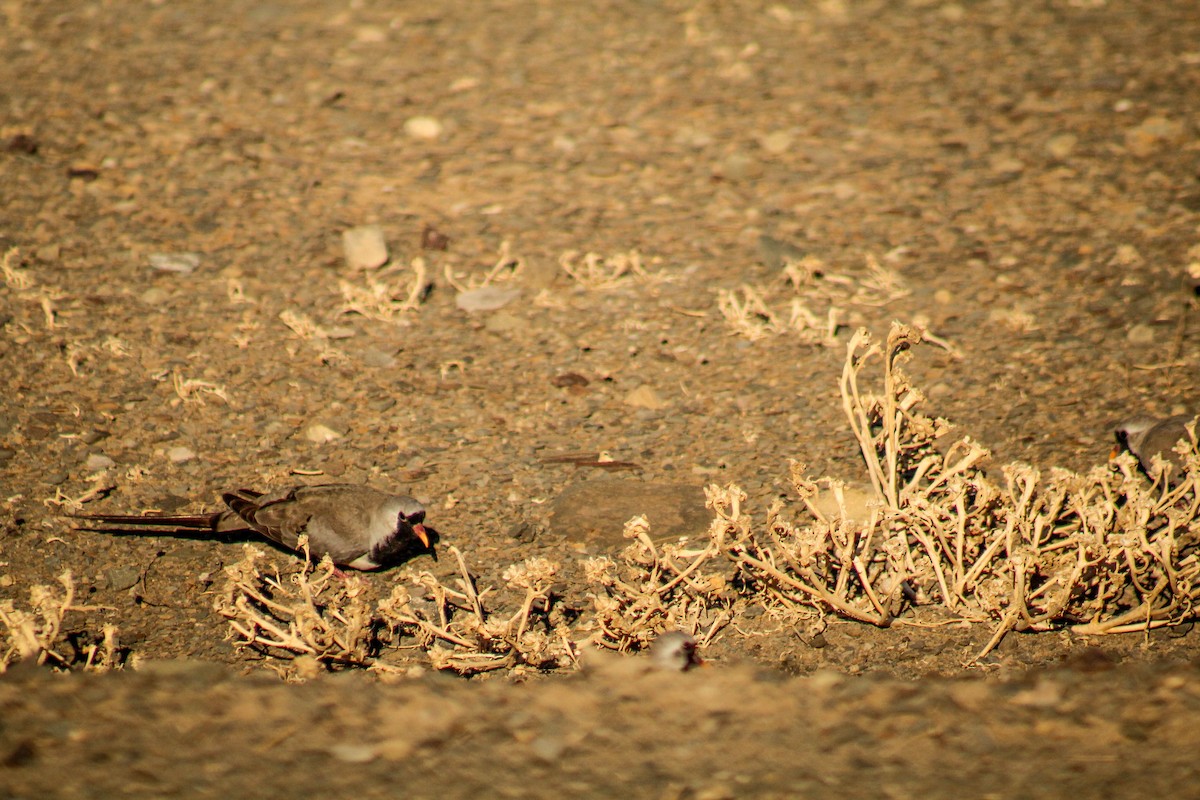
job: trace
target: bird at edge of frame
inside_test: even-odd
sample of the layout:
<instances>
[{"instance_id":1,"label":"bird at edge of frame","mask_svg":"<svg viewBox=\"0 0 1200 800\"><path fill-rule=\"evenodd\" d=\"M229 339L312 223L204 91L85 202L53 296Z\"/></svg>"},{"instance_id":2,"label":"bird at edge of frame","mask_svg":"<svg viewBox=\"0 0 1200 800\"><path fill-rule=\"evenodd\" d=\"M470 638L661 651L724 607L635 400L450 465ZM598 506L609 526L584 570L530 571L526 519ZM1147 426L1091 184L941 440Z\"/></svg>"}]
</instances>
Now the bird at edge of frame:
<instances>
[{"instance_id":1,"label":"bird at edge of frame","mask_svg":"<svg viewBox=\"0 0 1200 800\"><path fill-rule=\"evenodd\" d=\"M697 654L698 644L694 637L681 630L672 630L662 634L652 644L650 650L651 661L656 668L664 670L684 672L699 666L707 667L708 663Z\"/></svg>"},{"instance_id":2,"label":"bird at edge of frame","mask_svg":"<svg viewBox=\"0 0 1200 800\"><path fill-rule=\"evenodd\" d=\"M1142 470L1150 475L1154 456L1160 456L1167 464L1167 476L1171 477L1183 468L1182 457L1173 449L1180 440L1192 441L1187 428L1197 417L1186 414L1160 419L1145 417L1136 417L1120 423L1115 429L1116 444L1109 456L1113 458L1123 451L1128 451L1137 459ZM1200 436L1200 427L1195 432Z\"/></svg>"},{"instance_id":3,"label":"bird at edge of frame","mask_svg":"<svg viewBox=\"0 0 1200 800\"><path fill-rule=\"evenodd\" d=\"M263 493L245 489L227 492L221 496L227 508L198 516L101 514L71 515L77 519L106 525L85 530L124 534L167 535L172 530L205 531L217 537L242 533L254 533L296 553L300 548L300 536L307 535L310 558L317 561L327 554L336 565L359 570L372 570L394 565L421 552L434 553L431 534L436 533L424 525L425 507L413 497L389 494L366 486L346 484L291 486Z\"/></svg>"}]
</instances>

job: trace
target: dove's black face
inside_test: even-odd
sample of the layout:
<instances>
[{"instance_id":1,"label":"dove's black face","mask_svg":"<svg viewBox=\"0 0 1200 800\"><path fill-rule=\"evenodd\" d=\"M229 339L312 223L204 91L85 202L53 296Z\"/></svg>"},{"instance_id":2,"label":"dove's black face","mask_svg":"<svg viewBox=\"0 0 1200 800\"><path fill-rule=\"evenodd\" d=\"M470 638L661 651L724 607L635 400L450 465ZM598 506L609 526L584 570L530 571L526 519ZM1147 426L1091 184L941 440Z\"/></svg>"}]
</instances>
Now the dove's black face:
<instances>
[{"instance_id":1,"label":"dove's black face","mask_svg":"<svg viewBox=\"0 0 1200 800\"><path fill-rule=\"evenodd\" d=\"M1141 455L1138 451L1141 440L1147 431L1154 426L1156 420L1138 417L1121 423L1115 430L1116 444L1110 454L1110 459L1114 458L1122 452L1129 452L1140 459Z\"/></svg>"},{"instance_id":2,"label":"dove's black face","mask_svg":"<svg viewBox=\"0 0 1200 800\"><path fill-rule=\"evenodd\" d=\"M423 524L425 517L425 509L418 504L415 509L401 511L398 515L396 532L399 538L408 538L413 537L420 541L424 548L428 550L431 546L430 538Z\"/></svg>"}]
</instances>

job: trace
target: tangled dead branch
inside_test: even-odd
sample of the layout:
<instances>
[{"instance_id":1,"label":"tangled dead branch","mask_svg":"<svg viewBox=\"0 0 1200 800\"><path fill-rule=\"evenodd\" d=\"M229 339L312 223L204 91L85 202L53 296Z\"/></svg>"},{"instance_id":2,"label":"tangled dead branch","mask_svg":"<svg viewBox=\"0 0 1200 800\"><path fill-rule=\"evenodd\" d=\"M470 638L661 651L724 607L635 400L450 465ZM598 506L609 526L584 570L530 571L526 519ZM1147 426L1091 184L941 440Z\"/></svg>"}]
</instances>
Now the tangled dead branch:
<instances>
[{"instance_id":1,"label":"tangled dead branch","mask_svg":"<svg viewBox=\"0 0 1200 800\"><path fill-rule=\"evenodd\" d=\"M64 634L64 622L70 613L100 610L100 607L74 605L76 586L72 575L68 570L58 577L61 592L50 586L36 585L30 589L30 609L20 609L10 600L0 601L0 622L4 627L7 648L0 659L0 674L13 664L24 661L66 670L78 668L88 671L106 671L122 667L126 653L119 644L117 626L104 623L102 639L97 642L86 636ZM63 645L72 647L69 653Z\"/></svg>"}]
</instances>

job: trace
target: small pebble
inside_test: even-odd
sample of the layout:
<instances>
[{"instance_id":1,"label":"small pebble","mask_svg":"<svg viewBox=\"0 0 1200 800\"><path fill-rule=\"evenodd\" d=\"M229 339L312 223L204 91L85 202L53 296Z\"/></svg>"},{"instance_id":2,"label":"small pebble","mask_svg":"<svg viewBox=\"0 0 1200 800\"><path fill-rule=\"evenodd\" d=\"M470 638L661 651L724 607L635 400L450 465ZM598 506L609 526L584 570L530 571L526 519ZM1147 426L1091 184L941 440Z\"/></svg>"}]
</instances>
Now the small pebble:
<instances>
[{"instance_id":1,"label":"small pebble","mask_svg":"<svg viewBox=\"0 0 1200 800\"><path fill-rule=\"evenodd\" d=\"M163 304L169 299L170 295L165 289L158 287L152 287L139 295L139 300L144 304L148 306L158 306Z\"/></svg>"},{"instance_id":2,"label":"small pebble","mask_svg":"<svg viewBox=\"0 0 1200 800\"><path fill-rule=\"evenodd\" d=\"M1126 148L1136 157L1147 157L1162 149L1165 145L1175 143L1184 137L1184 128L1182 123L1162 117L1150 117L1137 126L1126 130L1124 135Z\"/></svg>"},{"instance_id":3,"label":"small pebble","mask_svg":"<svg viewBox=\"0 0 1200 800\"><path fill-rule=\"evenodd\" d=\"M1152 344L1155 338L1155 333L1153 327L1142 322L1131 327L1127 334L1127 338L1130 343L1137 344Z\"/></svg>"},{"instance_id":4,"label":"small pebble","mask_svg":"<svg viewBox=\"0 0 1200 800\"><path fill-rule=\"evenodd\" d=\"M990 163L990 168L993 173L1004 175L1016 175L1021 173L1025 168L1025 164L1020 160L1009 156L999 155L992 159Z\"/></svg>"},{"instance_id":5,"label":"small pebble","mask_svg":"<svg viewBox=\"0 0 1200 800\"><path fill-rule=\"evenodd\" d=\"M436 119L428 116L417 116L408 119L404 124L405 133L412 138L426 140L433 140L439 138L443 131L443 124Z\"/></svg>"},{"instance_id":6,"label":"small pebble","mask_svg":"<svg viewBox=\"0 0 1200 800\"><path fill-rule=\"evenodd\" d=\"M370 347L361 352L361 358L366 366L377 368L387 368L394 367L397 362L395 355L391 352L372 347Z\"/></svg>"},{"instance_id":7,"label":"small pebble","mask_svg":"<svg viewBox=\"0 0 1200 800\"><path fill-rule=\"evenodd\" d=\"M196 453L192 450L184 446L177 446L170 448L167 452L167 457L172 463L179 464L185 463L196 458Z\"/></svg>"},{"instance_id":8,"label":"small pebble","mask_svg":"<svg viewBox=\"0 0 1200 800\"><path fill-rule=\"evenodd\" d=\"M566 743L561 736L547 734L537 737L529 744L534 756L545 762L556 762L566 748Z\"/></svg>"},{"instance_id":9,"label":"small pebble","mask_svg":"<svg viewBox=\"0 0 1200 800\"><path fill-rule=\"evenodd\" d=\"M329 748L330 754L340 761L352 764L364 764L375 760L378 756L377 750L374 746L368 745L344 744L335 744Z\"/></svg>"},{"instance_id":10,"label":"small pebble","mask_svg":"<svg viewBox=\"0 0 1200 800\"><path fill-rule=\"evenodd\" d=\"M1046 152L1052 157L1056 159L1064 159L1071 155L1075 148L1078 140L1074 134L1065 133L1052 137L1046 144Z\"/></svg>"},{"instance_id":11,"label":"small pebble","mask_svg":"<svg viewBox=\"0 0 1200 800\"><path fill-rule=\"evenodd\" d=\"M382 43L387 40L387 29L382 27L373 25L365 25L358 27L355 31L355 38L358 42L370 44Z\"/></svg>"},{"instance_id":12,"label":"small pebble","mask_svg":"<svg viewBox=\"0 0 1200 800\"><path fill-rule=\"evenodd\" d=\"M781 155L789 151L795 138L786 131L775 131L760 137L759 143L763 150L772 155Z\"/></svg>"},{"instance_id":13,"label":"small pebble","mask_svg":"<svg viewBox=\"0 0 1200 800\"><path fill-rule=\"evenodd\" d=\"M552 385L559 388L584 387L588 386L590 382L586 377L577 373L570 372L564 373L554 376L551 380Z\"/></svg>"},{"instance_id":14,"label":"small pebble","mask_svg":"<svg viewBox=\"0 0 1200 800\"><path fill-rule=\"evenodd\" d=\"M717 167L716 173L727 180L738 181L759 177L762 173L762 166L757 160L745 153L735 151L724 158Z\"/></svg>"},{"instance_id":15,"label":"small pebble","mask_svg":"<svg viewBox=\"0 0 1200 800\"><path fill-rule=\"evenodd\" d=\"M1062 684L1047 678L1039 678L1033 687L1019 691L1010 698L1010 702L1015 705L1038 708L1048 708L1056 706L1062 701L1065 691Z\"/></svg>"},{"instance_id":16,"label":"small pebble","mask_svg":"<svg viewBox=\"0 0 1200 800\"><path fill-rule=\"evenodd\" d=\"M190 274L200 265L200 254L188 252L179 253L157 253L148 255L150 266L155 270L180 274Z\"/></svg>"},{"instance_id":17,"label":"small pebble","mask_svg":"<svg viewBox=\"0 0 1200 800\"><path fill-rule=\"evenodd\" d=\"M845 682L845 676L831 669L823 668L815 671L808 676L807 680L810 687L817 692L827 692Z\"/></svg>"}]
</instances>

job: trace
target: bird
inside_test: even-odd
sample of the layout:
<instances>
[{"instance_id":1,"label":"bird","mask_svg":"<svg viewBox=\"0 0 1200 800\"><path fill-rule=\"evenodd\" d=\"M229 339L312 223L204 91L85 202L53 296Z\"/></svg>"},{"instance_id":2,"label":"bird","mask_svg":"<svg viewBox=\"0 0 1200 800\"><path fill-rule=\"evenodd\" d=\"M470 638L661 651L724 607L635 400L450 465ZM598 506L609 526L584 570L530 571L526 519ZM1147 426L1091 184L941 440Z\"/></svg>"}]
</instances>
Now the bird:
<instances>
[{"instance_id":1,"label":"bird","mask_svg":"<svg viewBox=\"0 0 1200 800\"><path fill-rule=\"evenodd\" d=\"M697 643L694 637L680 630L672 630L662 634L652 644L650 650L650 657L655 667L669 671L687 671L693 667L705 665L704 661L696 653Z\"/></svg>"},{"instance_id":2,"label":"bird","mask_svg":"<svg viewBox=\"0 0 1200 800\"><path fill-rule=\"evenodd\" d=\"M1135 417L1120 423L1115 429L1116 445L1109 457L1114 457L1122 451L1129 451L1138 461L1140 466L1148 475L1151 471L1154 455L1160 455L1169 465L1168 474L1184 468L1181 456L1174 451L1175 444L1182 439L1192 442L1187 427L1196 417L1184 414L1162 419L1147 417Z\"/></svg>"},{"instance_id":3,"label":"bird","mask_svg":"<svg viewBox=\"0 0 1200 800\"><path fill-rule=\"evenodd\" d=\"M73 516L78 519L118 526L91 529L110 532L145 532L146 527L174 527L220 534L252 532L293 551L300 551L299 536L307 534L309 556L316 561L328 554L336 565L359 570L374 570L397 563L419 543L427 552L432 550L429 533L424 526L425 507L413 497L389 494L366 486L349 484L294 485L266 492L242 489L221 494L227 509L194 516L97 514Z\"/></svg>"}]
</instances>

